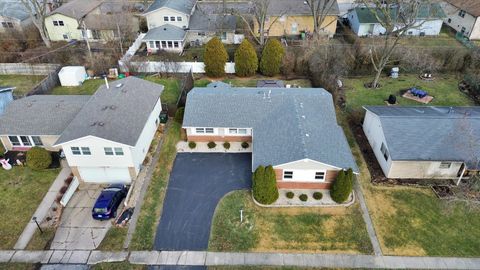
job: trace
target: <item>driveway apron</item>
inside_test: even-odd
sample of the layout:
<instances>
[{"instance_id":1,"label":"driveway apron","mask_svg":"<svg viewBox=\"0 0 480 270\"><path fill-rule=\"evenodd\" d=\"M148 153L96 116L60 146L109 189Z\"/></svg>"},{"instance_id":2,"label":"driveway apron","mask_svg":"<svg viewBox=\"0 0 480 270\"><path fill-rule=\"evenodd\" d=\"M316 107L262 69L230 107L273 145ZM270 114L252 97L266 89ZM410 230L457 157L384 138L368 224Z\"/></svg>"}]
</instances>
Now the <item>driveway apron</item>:
<instances>
[{"instance_id":1,"label":"driveway apron","mask_svg":"<svg viewBox=\"0 0 480 270\"><path fill-rule=\"evenodd\" d=\"M154 250L207 250L211 224L215 209L220 200L228 193L235 190L251 188L251 154L196 153L178 153L171 174L167 190L160 222L157 229L154 246Z\"/></svg>"}]
</instances>

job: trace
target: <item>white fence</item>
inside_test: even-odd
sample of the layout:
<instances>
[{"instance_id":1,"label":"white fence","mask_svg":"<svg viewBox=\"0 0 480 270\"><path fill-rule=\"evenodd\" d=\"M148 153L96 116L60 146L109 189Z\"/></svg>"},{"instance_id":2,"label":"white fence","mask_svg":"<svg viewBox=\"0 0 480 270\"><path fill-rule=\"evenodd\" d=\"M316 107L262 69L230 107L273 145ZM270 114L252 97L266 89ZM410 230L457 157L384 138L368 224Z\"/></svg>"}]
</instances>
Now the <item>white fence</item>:
<instances>
[{"instance_id":1,"label":"white fence","mask_svg":"<svg viewBox=\"0 0 480 270\"><path fill-rule=\"evenodd\" d=\"M168 73L188 73L191 69L193 73L205 73L205 66L203 62L130 62L130 68L135 70L136 72L155 73L159 72ZM231 74L235 73L235 63L226 63L225 67L225 71L227 74Z\"/></svg>"},{"instance_id":2,"label":"white fence","mask_svg":"<svg viewBox=\"0 0 480 270\"><path fill-rule=\"evenodd\" d=\"M79 185L79 181L76 176L75 178L74 176L73 180L69 186L67 190L64 194L60 202L61 205L65 207L77 189Z\"/></svg>"}]
</instances>

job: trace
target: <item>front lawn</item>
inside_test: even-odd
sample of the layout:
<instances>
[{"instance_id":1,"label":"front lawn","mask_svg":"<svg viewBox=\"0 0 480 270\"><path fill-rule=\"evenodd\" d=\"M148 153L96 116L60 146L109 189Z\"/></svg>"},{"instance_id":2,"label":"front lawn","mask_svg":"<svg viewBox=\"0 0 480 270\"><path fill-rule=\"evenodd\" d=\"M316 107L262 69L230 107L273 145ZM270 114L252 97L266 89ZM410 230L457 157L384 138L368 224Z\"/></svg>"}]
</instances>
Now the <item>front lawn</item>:
<instances>
[{"instance_id":1,"label":"front lawn","mask_svg":"<svg viewBox=\"0 0 480 270\"><path fill-rule=\"evenodd\" d=\"M12 249L18 238L36 210L38 205L41 201L59 172L59 170L50 170L34 171L25 167L15 167L9 171L0 169L0 209L2 209L2 217L0 221L0 249Z\"/></svg>"},{"instance_id":2,"label":"front lawn","mask_svg":"<svg viewBox=\"0 0 480 270\"><path fill-rule=\"evenodd\" d=\"M285 251L358 253L371 254L372 248L358 205L347 208L267 208L259 207L254 204L248 191L238 191L226 196L217 207L213 222L209 245L209 250L216 251L257 251L262 252ZM240 210L243 210L244 219L243 223L240 222Z\"/></svg>"},{"instance_id":3,"label":"front lawn","mask_svg":"<svg viewBox=\"0 0 480 270\"><path fill-rule=\"evenodd\" d=\"M58 86L53 89L52 90L50 94L55 95L92 95L101 85L105 83L104 79L93 79L89 80L85 80L81 86L70 87L64 86Z\"/></svg>"},{"instance_id":4,"label":"front lawn","mask_svg":"<svg viewBox=\"0 0 480 270\"><path fill-rule=\"evenodd\" d=\"M14 96L22 96L26 94L32 90L35 86L43 80L46 76L40 75L42 76L30 75L0 75L0 86L13 86L17 88L13 90Z\"/></svg>"},{"instance_id":5,"label":"front lawn","mask_svg":"<svg viewBox=\"0 0 480 270\"><path fill-rule=\"evenodd\" d=\"M159 159L149 186L145 195L144 201L132 239L130 246L130 250L151 250L153 247L155 231L158 224L163 206L163 199L164 199L169 177L176 155L176 144L180 139L181 129L181 125L176 122L172 121L168 123L168 130L165 136L161 150Z\"/></svg>"},{"instance_id":6,"label":"front lawn","mask_svg":"<svg viewBox=\"0 0 480 270\"><path fill-rule=\"evenodd\" d=\"M377 89L369 89L364 87L364 84L372 80L374 76L350 78L344 80L346 92L346 105L348 110L358 112L365 105L386 105L384 101L392 94L397 96L397 101L399 106L406 105L424 106L424 104L401 97L400 91L410 88L414 86L427 91L429 95L434 97L433 101L427 104L433 106L461 106L474 105L474 102L465 94L458 90L458 84L459 80L452 75L446 74L447 75L434 74L437 78L430 82L422 80L416 75L402 75L397 79L393 79L384 77L380 80L381 88Z\"/></svg>"},{"instance_id":7,"label":"front lawn","mask_svg":"<svg viewBox=\"0 0 480 270\"><path fill-rule=\"evenodd\" d=\"M104 238L100 244L97 249L99 250L108 251L119 251L123 250L123 246L128 229L128 227L118 227L112 226L108 231Z\"/></svg>"}]
</instances>

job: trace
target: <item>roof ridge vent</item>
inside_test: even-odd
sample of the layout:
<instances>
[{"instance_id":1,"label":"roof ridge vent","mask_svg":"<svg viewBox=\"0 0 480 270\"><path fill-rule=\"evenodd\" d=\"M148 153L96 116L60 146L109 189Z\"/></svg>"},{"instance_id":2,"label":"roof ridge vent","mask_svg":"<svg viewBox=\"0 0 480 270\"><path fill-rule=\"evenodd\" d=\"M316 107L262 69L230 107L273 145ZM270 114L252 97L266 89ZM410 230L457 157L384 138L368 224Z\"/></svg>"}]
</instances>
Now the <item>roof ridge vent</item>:
<instances>
[{"instance_id":1,"label":"roof ridge vent","mask_svg":"<svg viewBox=\"0 0 480 270\"><path fill-rule=\"evenodd\" d=\"M89 125L91 126L96 126L97 124L97 122L93 122L93 123Z\"/></svg>"},{"instance_id":2,"label":"roof ridge vent","mask_svg":"<svg viewBox=\"0 0 480 270\"><path fill-rule=\"evenodd\" d=\"M98 122L98 125L102 127L106 124L103 122Z\"/></svg>"},{"instance_id":3,"label":"roof ridge vent","mask_svg":"<svg viewBox=\"0 0 480 270\"><path fill-rule=\"evenodd\" d=\"M117 107L118 106L112 105L109 107L111 110L115 110Z\"/></svg>"},{"instance_id":4,"label":"roof ridge vent","mask_svg":"<svg viewBox=\"0 0 480 270\"><path fill-rule=\"evenodd\" d=\"M119 83L114 86L117 88L119 88L123 86L123 83Z\"/></svg>"}]
</instances>

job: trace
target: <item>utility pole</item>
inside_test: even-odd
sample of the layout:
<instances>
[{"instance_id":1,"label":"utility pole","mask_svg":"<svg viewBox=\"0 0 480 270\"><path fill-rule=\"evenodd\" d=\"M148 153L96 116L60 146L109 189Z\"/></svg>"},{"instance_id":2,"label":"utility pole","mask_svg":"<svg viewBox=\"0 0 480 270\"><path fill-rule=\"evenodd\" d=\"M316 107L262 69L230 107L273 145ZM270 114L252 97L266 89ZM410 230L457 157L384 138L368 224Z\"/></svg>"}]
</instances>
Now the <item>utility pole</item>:
<instances>
[{"instance_id":1,"label":"utility pole","mask_svg":"<svg viewBox=\"0 0 480 270\"><path fill-rule=\"evenodd\" d=\"M86 42L89 53L90 58L91 62L93 62L93 58L90 45L88 38L88 34L87 29L85 23L85 21L82 21L83 33L84 39ZM92 63L91 63L92 65L94 64Z\"/></svg>"},{"instance_id":2,"label":"utility pole","mask_svg":"<svg viewBox=\"0 0 480 270\"><path fill-rule=\"evenodd\" d=\"M121 33L120 28L117 20L116 23L116 24L119 37L119 39L120 47L122 58L124 54L123 49L123 42Z\"/></svg>"}]
</instances>

